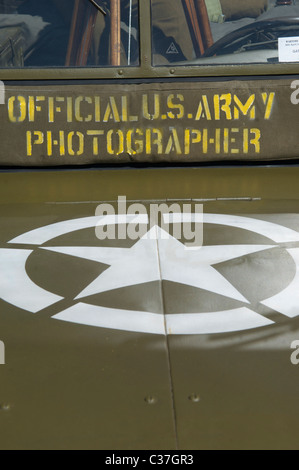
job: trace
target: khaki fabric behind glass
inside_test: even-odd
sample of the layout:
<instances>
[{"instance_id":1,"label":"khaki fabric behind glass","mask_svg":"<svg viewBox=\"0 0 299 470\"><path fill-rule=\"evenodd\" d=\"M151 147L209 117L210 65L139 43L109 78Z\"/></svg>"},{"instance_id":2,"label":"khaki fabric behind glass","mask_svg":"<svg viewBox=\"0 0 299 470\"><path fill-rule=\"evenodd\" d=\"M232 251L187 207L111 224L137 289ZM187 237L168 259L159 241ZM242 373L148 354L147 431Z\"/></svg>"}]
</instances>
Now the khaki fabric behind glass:
<instances>
[{"instance_id":1,"label":"khaki fabric behind glass","mask_svg":"<svg viewBox=\"0 0 299 470\"><path fill-rule=\"evenodd\" d=\"M256 18L257 17L267 10L268 4L268 0L220 0L222 8L222 11L227 20L234 20L246 17ZM210 0L206 0L207 4Z\"/></svg>"},{"instance_id":2,"label":"khaki fabric behind glass","mask_svg":"<svg viewBox=\"0 0 299 470\"><path fill-rule=\"evenodd\" d=\"M194 57L194 51L192 41L187 23L182 1L180 0L152 0L153 30L154 58L154 63L159 65L164 63L173 62L177 62L185 60L192 60ZM206 0L208 12L212 14L216 5L217 17L222 13L227 21L248 17L249 18L255 18L267 10L268 4L268 0L220 0L220 4L212 0Z\"/></svg>"},{"instance_id":3,"label":"khaki fabric behind glass","mask_svg":"<svg viewBox=\"0 0 299 470\"><path fill-rule=\"evenodd\" d=\"M159 63L163 62L163 58L170 62L180 60L190 60L194 57L193 46L184 11L183 6L181 1L167 0L152 0L152 9L154 32L154 51L156 55L160 55L160 57L156 57L156 61ZM173 42L178 51L178 54L173 47L172 52L166 53L171 50L172 44ZM160 34L157 34L158 30Z\"/></svg>"}]
</instances>

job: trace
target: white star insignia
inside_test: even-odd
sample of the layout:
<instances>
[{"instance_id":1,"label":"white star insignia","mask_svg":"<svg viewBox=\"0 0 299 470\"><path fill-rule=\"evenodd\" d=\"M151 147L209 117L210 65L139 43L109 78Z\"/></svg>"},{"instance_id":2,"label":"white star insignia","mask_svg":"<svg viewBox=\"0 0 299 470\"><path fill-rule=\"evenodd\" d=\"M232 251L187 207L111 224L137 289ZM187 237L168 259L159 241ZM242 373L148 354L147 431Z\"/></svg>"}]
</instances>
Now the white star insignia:
<instances>
[{"instance_id":1,"label":"white star insignia","mask_svg":"<svg viewBox=\"0 0 299 470\"><path fill-rule=\"evenodd\" d=\"M81 247L47 247L42 249L73 256L106 264L110 266L75 298L79 299L115 289L156 281L166 280L202 289L243 302L249 303L247 299L226 279L212 266L216 264L250 254L273 248L271 245L227 245L203 246L196 250L187 250L186 246L156 225L131 248Z\"/></svg>"}]
</instances>

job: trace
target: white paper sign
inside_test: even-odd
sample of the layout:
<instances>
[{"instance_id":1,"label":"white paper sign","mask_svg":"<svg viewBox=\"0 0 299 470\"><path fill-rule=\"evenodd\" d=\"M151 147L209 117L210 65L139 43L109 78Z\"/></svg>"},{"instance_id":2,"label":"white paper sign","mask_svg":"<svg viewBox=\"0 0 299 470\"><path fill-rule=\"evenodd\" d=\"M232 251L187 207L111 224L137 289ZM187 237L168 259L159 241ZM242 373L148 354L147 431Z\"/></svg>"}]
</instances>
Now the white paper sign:
<instances>
[{"instance_id":1,"label":"white paper sign","mask_svg":"<svg viewBox=\"0 0 299 470\"><path fill-rule=\"evenodd\" d=\"M299 62L299 37L287 37L285 38L279 38L278 42L279 54L279 62Z\"/></svg>"}]
</instances>

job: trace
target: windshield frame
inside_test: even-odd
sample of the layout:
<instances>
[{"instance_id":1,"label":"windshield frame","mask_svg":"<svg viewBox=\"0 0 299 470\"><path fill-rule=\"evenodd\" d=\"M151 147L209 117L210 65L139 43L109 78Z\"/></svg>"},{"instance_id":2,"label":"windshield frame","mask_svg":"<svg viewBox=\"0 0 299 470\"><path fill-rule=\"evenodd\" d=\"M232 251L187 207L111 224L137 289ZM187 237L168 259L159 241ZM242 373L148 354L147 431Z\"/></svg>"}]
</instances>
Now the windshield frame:
<instances>
[{"instance_id":1,"label":"windshield frame","mask_svg":"<svg viewBox=\"0 0 299 470\"><path fill-rule=\"evenodd\" d=\"M252 64L220 65L193 65L187 64L179 65L173 64L158 66L152 65L152 38L151 21L147 21L151 16L151 5L149 0L139 0L139 11L140 65L132 67L114 67L110 66L104 67L58 67L2 68L0 70L0 80L83 80L87 79L91 80L106 79L145 79L164 78L166 79L171 77L184 78L192 77L205 78L209 77L214 78L237 76L260 76L297 75L299 72L299 63Z\"/></svg>"}]
</instances>

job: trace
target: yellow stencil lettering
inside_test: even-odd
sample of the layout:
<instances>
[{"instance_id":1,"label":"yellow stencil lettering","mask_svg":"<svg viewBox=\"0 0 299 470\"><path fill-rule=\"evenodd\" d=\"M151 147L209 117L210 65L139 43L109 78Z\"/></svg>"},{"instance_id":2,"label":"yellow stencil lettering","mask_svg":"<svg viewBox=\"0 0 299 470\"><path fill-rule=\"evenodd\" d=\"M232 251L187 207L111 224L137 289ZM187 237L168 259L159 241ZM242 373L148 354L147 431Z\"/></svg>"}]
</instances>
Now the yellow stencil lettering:
<instances>
[{"instance_id":1,"label":"yellow stencil lettering","mask_svg":"<svg viewBox=\"0 0 299 470\"><path fill-rule=\"evenodd\" d=\"M180 94L176 95L172 94L168 96L167 101L167 105L169 109L175 109L178 111L176 115L171 111L170 110L167 114L170 119L176 119L174 118L180 119L184 117L184 107L182 104L176 103L173 102L176 97L180 102L184 102L184 96Z\"/></svg>"},{"instance_id":2,"label":"yellow stencil lettering","mask_svg":"<svg viewBox=\"0 0 299 470\"><path fill-rule=\"evenodd\" d=\"M237 154L239 153L239 149L237 148L231 148L231 154ZM231 131L232 134L239 134L239 129L237 128L232 128ZM235 144L237 139L235 137L231 137L230 142L233 144Z\"/></svg>"},{"instance_id":3,"label":"yellow stencil lettering","mask_svg":"<svg viewBox=\"0 0 299 470\"><path fill-rule=\"evenodd\" d=\"M154 120L159 118L160 114L160 95L155 93L154 98L154 102L153 111L152 115L149 111L149 100L148 95L143 95L142 100L143 117L148 120Z\"/></svg>"},{"instance_id":4,"label":"yellow stencil lettering","mask_svg":"<svg viewBox=\"0 0 299 470\"><path fill-rule=\"evenodd\" d=\"M27 156L32 156L33 150L33 145L40 145L44 143L44 136L43 132L37 131L32 131L34 132L28 131L26 133L27 154Z\"/></svg>"},{"instance_id":5,"label":"yellow stencil lettering","mask_svg":"<svg viewBox=\"0 0 299 470\"><path fill-rule=\"evenodd\" d=\"M48 119L49 123L53 123L54 121L54 99L53 97L49 97L48 102Z\"/></svg>"},{"instance_id":6,"label":"yellow stencil lettering","mask_svg":"<svg viewBox=\"0 0 299 470\"><path fill-rule=\"evenodd\" d=\"M207 97L208 96L204 95L203 94L202 99L199 104L195 119L196 120L204 119L204 118L208 120L212 120L211 113Z\"/></svg>"},{"instance_id":7,"label":"yellow stencil lettering","mask_svg":"<svg viewBox=\"0 0 299 470\"><path fill-rule=\"evenodd\" d=\"M135 155L136 153L136 152L132 147L132 137L134 132L132 129L128 131L126 135L126 149L128 154L131 155Z\"/></svg>"},{"instance_id":8,"label":"yellow stencil lettering","mask_svg":"<svg viewBox=\"0 0 299 470\"><path fill-rule=\"evenodd\" d=\"M228 94L216 95L214 97L215 118L215 120L220 120L221 118L220 116L222 111L225 115L226 120L232 120L232 114L231 110L232 96L229 92ZM224 103L221 105L222 100Z\"/></svg>"},{"instance_id":9,"label":"yellow stencil lettering","mask_svg":"<svg viewBox=\"0 0 299 470\"><path fill-rule=\"evenodd\" d=\"M82 103L85 103L92 104L92 98L90 97L84 97L80 96L76 98L75 103L75 117L78 122L89 122L92 120L92 116L91 114L87 114L84 118L82 115Z\"/></svg>"},{"instance_id":10,"label":"yellow stencil lettering","mask_svg":"<svg viewBox=\"0 0 299 470\"><path fill-rule=\"evenodd\" d=\"M144 132L140 129L136 129L135 134L140 137L139 138L135 137L134 142L135 146L136 154L142 154L144 150Z\"/></svg>"},{"instance_id":11,"label":"yellow stencil lettering","mask_svg":"<svg viewBox=\"0 0 299 470\"><path fill-rule=\"evenodd\" d=\"M246 127L243 131L243 152L244 154L248 154L249 150L249 131Z\"/></svg>"},{"instance_id":12,"label":"yellow stencil lettering","mask_svg":"<svg viewBox=\"0 0 299 470\"><path fill-rule=\"evenodd\" d=\"M185 153L186 155L190 154L190 150L191 144L196 144L201 142L202 138L202 136L201 131L200 131L196 129L186 129L185 132Z\"/></svg>"},{"instance_id":13,"label":"yellow stencil lettering","mask_svg":"<svg viewBox=\"0 0 299 470\"><path fill-rule=\"evenodd\" d=\"M236 106L234 106L234 119L237 120L240 118L240 112L245 116L249 114L249 119L254 120L256 116L256 108L254 105L256 97L253 93L248 99L244 105L236 95L234 95L234 102Z\"/></svg>"},{"instance_id":14,"label":"yellow stencil lettering","mask_svg":"<svg viewBox=\"0 0 299 470\"><path fill-rule=\"evenodd\" d=\"M95 122L100 122L101 120L101 103L100 98L101 97L97 96L95 98Z\"/></svg>"},{"instance_id":15,"label":"yellow stencil lettering","mask_svg":"<svg viewBox=\"0 0 299 470\"><path fill-rule=\"evenodd\" d=\"M206 154L208 153L208 131L207 129L203 129L202 139L203 153Z\"/></svg>"},{"instance_id":16,"label":"yellow stencil lettering","mask_svg":"<svg viewBox=\"0 0 299 470\"><path fill-rule=\"evenodd\" d=\"M67 121L68 123L72 123L73 121L73 101L72 97L67 97Z\"/></svg>"},{"instance_id":17,"label":"yellow stencil lettering","mask_svg":"<svg viewBox=\"0 0 299 470\"><path fill-rule=\"evenodd\" d=\"M35 99L33 96L29 96L28 99L28 118L29 122L34 122L35 120L35 112L41 112L42 108L35 103L45 101L45 96L37 96Z\"/></svg>"},{"instance_id":18,"label":"yellow stencil lettering","mask_svg":"<svg viewBox=\"0 0 299 470\"><path fill-rule=\"evenodd\" d=\"M109 102L107 106L106 110L104 114L103 122L109 122L107 121L112 120L116 123L119 123L120 121L120 116L117 107L116 102L114 97L109 97Z\"/></svg>"},{"instance_id":19,"label":"yellow stencil lettering","mask_svg":"<svg viewBox=\"0 0 299 470\"><path fill-rule=\"evenodd\" d=\"M224 153L229 153L229 129L227 128L224 129L223 141L223 145Z\"/></svg>"},{"instance_id":20,"label":"yellow stencil lettering","mask_svg":"<svg viewBox=\"0 0 299 470\"><path fill-rule=\"evenodd\" d=\"M64 156L65 154L65 136L64 131L59 131L59 146L60 156Z\"/></svg>"},{"instance_id":21,"label":"yellow stencil lettering","mask_svg":"<svg viewBox=\"0 0 299 470\"><path fill-rule=\"evenodd\" d=\"M82 155L84 151L84 135L80 132L76 131L78 132L70 132L68 135L68 151L71 156L77 155L78 156ZM77 137L78 141L78 149L77 152L74 148L74 137Z\"/></svg>"},{"instance_id":22,"label":"yellow stencil lettering","mask_svg":"<svg viewBox=\"0 0 299 470\"><path fill-rule=\"evenodd\" d=\"M269 120L271 116L273 108L275 95L275 92L270 92L272 93L262 93L262 97L265 107L265 111L264 118L265 120Z\"/></svg>"},{"instance_id":23,"label":"yellow stencil lettering","mask_svg":"<svg viewBox=\"0 0 299 470\"><path fill-rule=\"evenodd\" d=\"M18 96L16 97L14 96L8 99L8 115L10 122L16 123L19 122L24 122L26 118L27 113L26 110L26 99L22 96Z\"/></svg>"},{"instance_id":24,"label":"yellow stencil lettering","mask_svg":"<svg viewBox=\"0 0 299 470\"><path fill-rule=\"evenodd\" d=\"M95 155L95 156L99 154L99 136L104 135L104 131L102 130L89 130L88 132L87 130L87 135L93 137L92 141L93 145L93 155Z\"/></svg>"},{"instance_id":25,"label":"yellow stencil lettering","mask_svg":"<svg viewBox=\"0 0 299 470\"><path fill-rule=\"evenodd\" d=\"M250 129L250 134L254 136L251 140L250 138L250 144L254 146L255 150L255 153L260 153L260 148L261 132L259 129L253 128L254 129Z\"/></svg>"},{"instance_id":26,"label":"yellow stencil lettering","mask_svg":"<svg viewBox=\"0 0 299 470\"><path fill-rule=\"evenodd\" d=\"M109 154L114 155L118 155L122 153L124 153L124 136L122 131L120 130L115 131L113 130L109 130L107 134L107 150ZM115 141L117 136L118 143L116 146L114 141L113 143L113 139ZM115 144L115 149L114 147Z\"/></svg>"},{"instance_id":27,"label":"yellow stencil lettering","mask_svg":"<svg viewBox=\"0 0 299 470\"><path fill-rule=\"evenodd\" d=\"M122 106L122 112L121 119L122 117L122 122L128 122L128 101L127 96L122 96L121 100Z\"/></svg>"},{"instance_id":28,"label":"yellow stencil lettering","mask_svg":"<svg viewBox=\"0 0 299 470\"><path fill-rule=\"evenodd\" d=\"M178 136L177 132L175 128L171 128L172 135L170 137L167 144L166 148L165 153L168 154L172 151L173 151L178 155L182 154L182 152Z\"/></svg>"},{"instance_id":29,"label":"yellow stencil lettering","mask_svg":"<svg viewBox=\"0 0 299 470\"><path fill-rule=\"evenodd\" d=\"M163 139L163 135L160 129L152 129L151 134L151 150L153 145L155 145L157 148L156 152L158 153L156 154L162 154L163 152L163 145L162 143Z\"/></svg>"}]
</instances>

